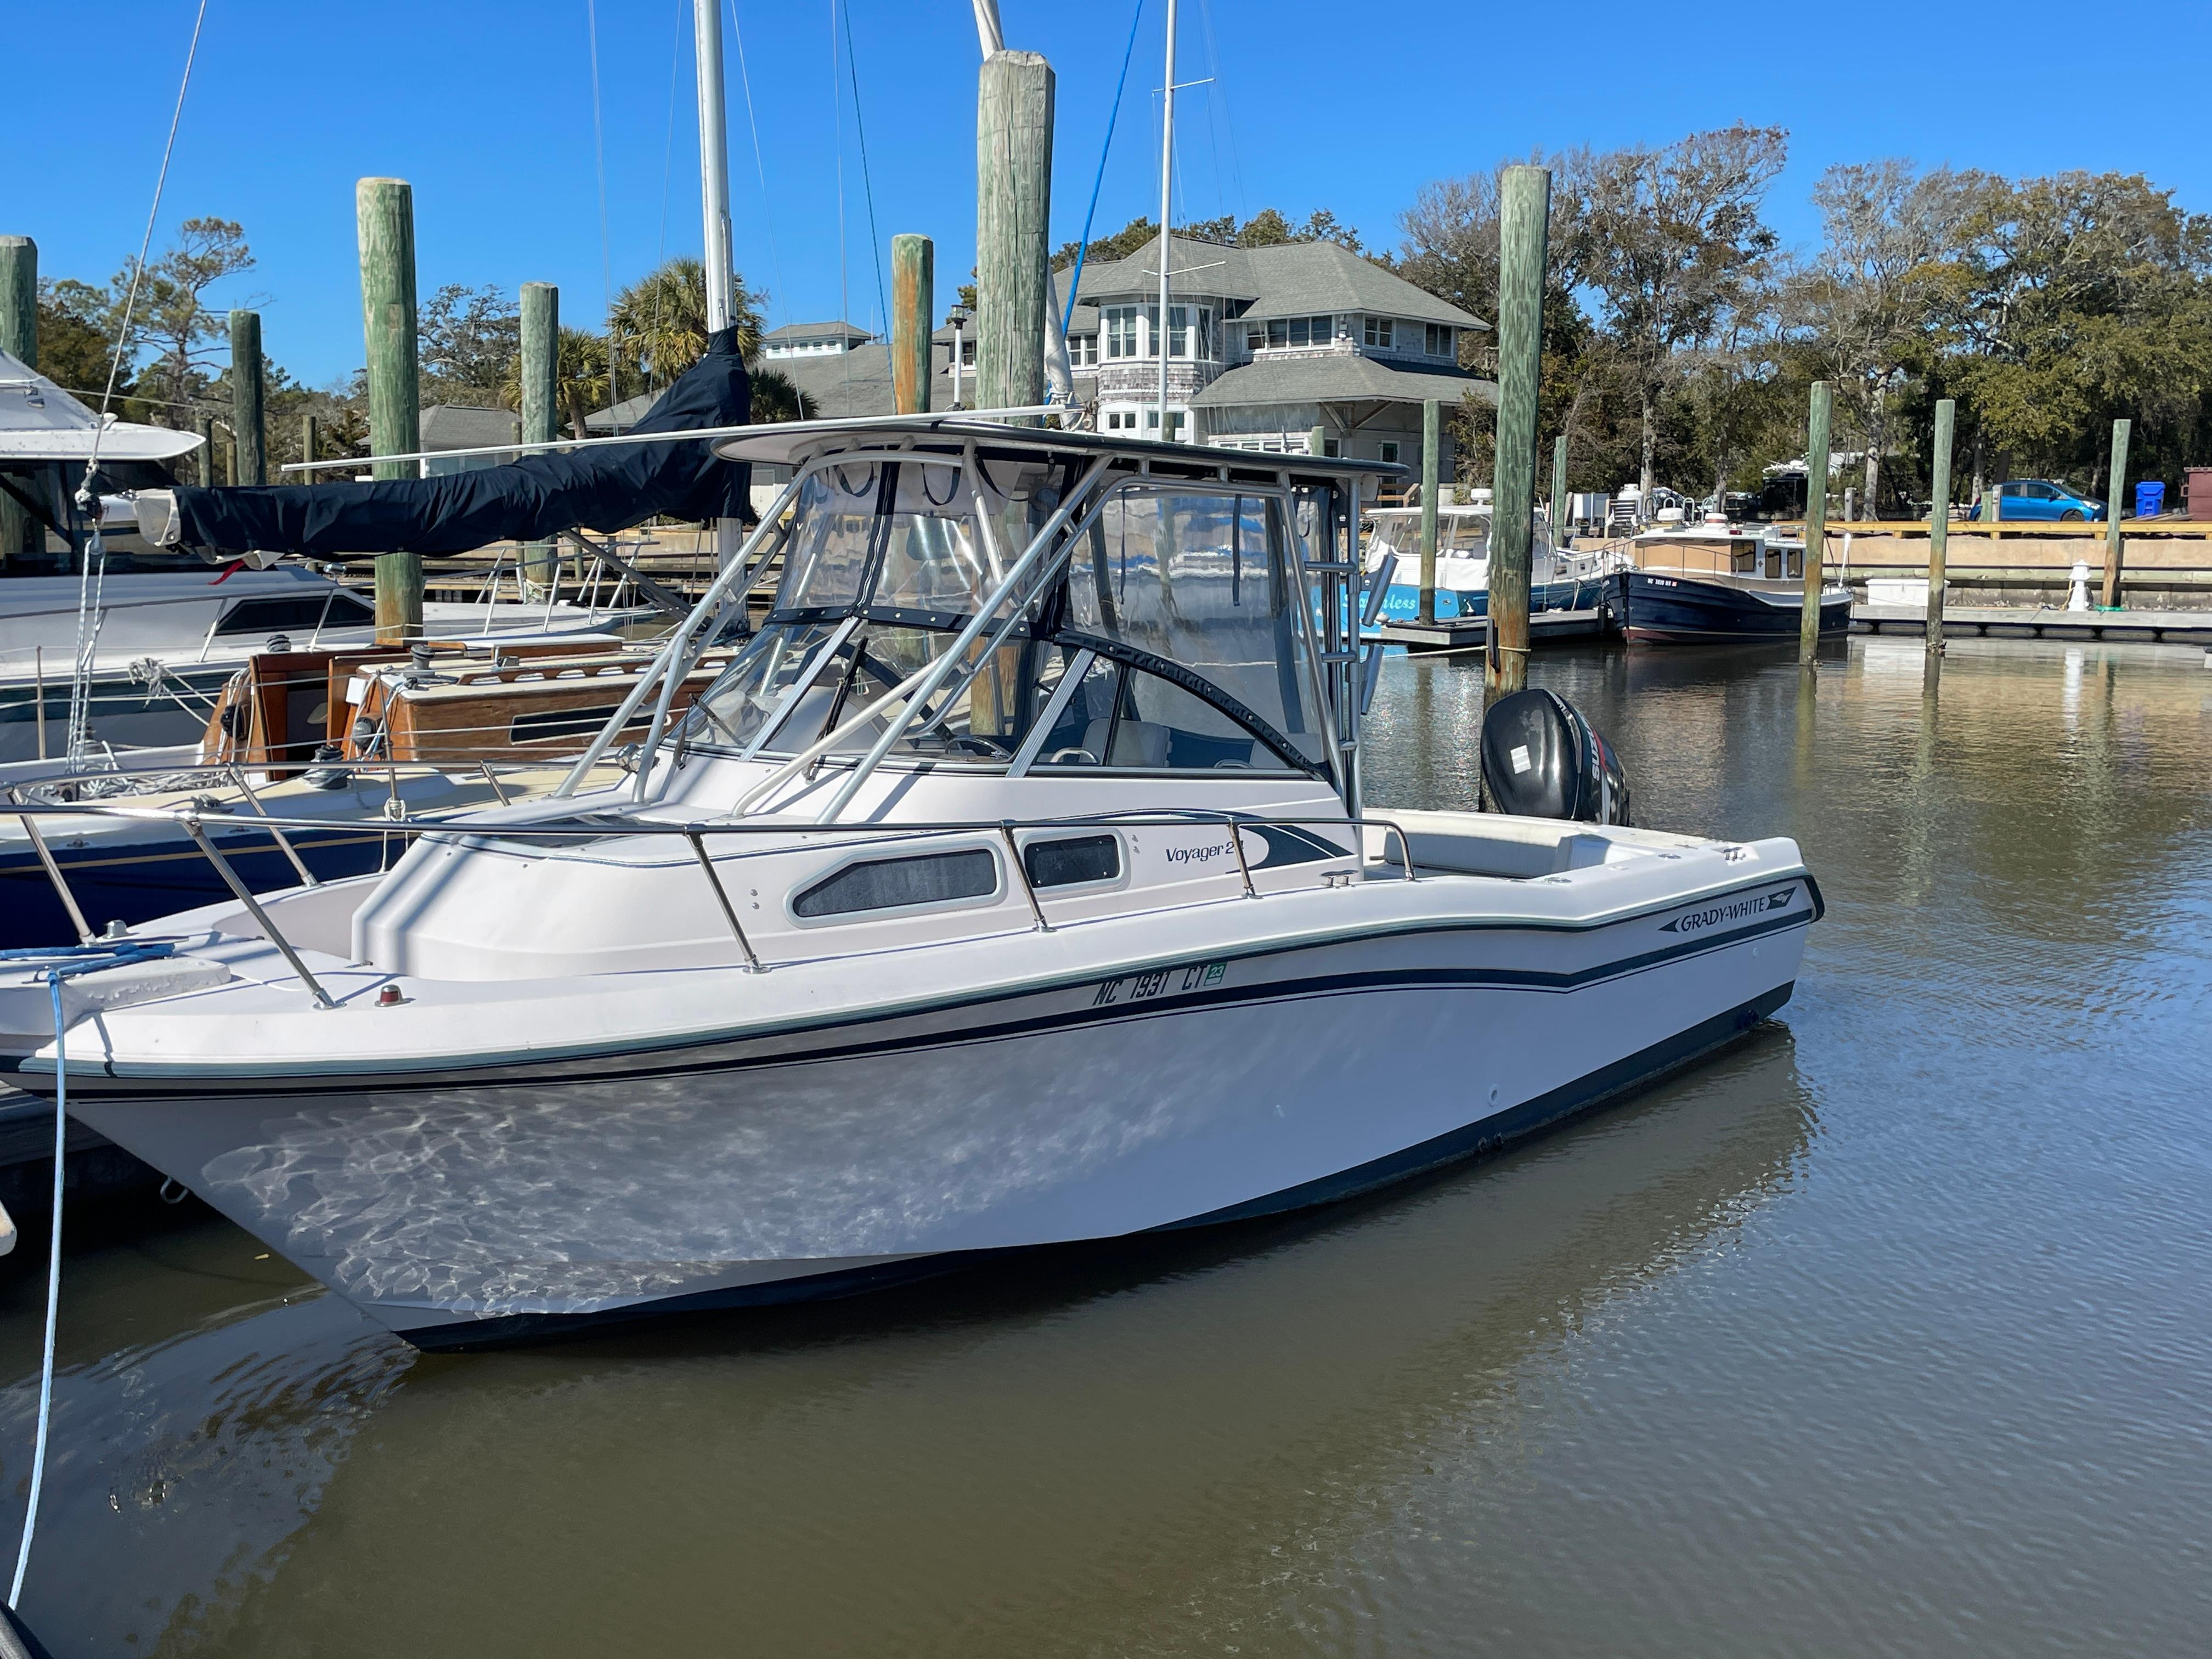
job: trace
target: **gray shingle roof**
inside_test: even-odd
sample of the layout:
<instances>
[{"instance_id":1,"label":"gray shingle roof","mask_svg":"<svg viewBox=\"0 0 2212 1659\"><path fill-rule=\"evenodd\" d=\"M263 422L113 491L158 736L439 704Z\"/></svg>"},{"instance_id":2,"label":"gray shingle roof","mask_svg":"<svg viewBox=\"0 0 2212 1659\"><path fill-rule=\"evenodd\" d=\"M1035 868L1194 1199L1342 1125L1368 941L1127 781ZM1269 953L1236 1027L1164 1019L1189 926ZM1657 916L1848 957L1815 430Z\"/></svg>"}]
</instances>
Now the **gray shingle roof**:
<instances>
[{"instance_id":1,"label":"gray shingle roof","mask_svg":"<svg viewBox=\"0 0 2212 1659\"><path fill-rule=\"evenodd\" d=\"M420 447L426 451L482 447L520 441L521 416L507 410L458 405L432 404L422 409L419 427Z\"/></svg>"},{"instance_id":2,"label":"gray shingle roof","mask_svg":"<svg viewBox=\"0 0 2212 1659\"><path fill-rule=\"evenodd\" d=\"M1497 384L1455 368L1401 367L1368 357L1334 353L1305 357L1266 358L1228 370L1191 400L1196 407L1257 406L1331 402L1373 401L1419 403L1432 398L1455 404L1469 392L1495 405Z\"/></svg>"},{"instance_id":3,"label":"gray shingle roof","mask_svg":"<svg viewBox=\"0 0 2212 1659\"><path fill-rule=\"evenodd\" d=\"M874 337L868 331L845 321L825 321L814 323L788 324L763 334L762 337L765 345L798 338L842 337L850 340L866 340Z\"/></svg>"},{"instance_id":4,"label":"gray shingle roof","mask_svg":"<svg viewBox=\"0 0 2212 1659\"><path fill-rule=\"evenodd\" d=\"M1427 293L1371 261L1333 242L1310 242L1255 248L1224 247L1178 236L1171 239L1173 293L1252 302L1243 318L1262 319L1328 312L1365 313L1479 330L1489 326L1483 320ZM1085 265L1080 289L1085 299L1157 294L1160 241L1157 239L1125 259Z\"/></svg>"}]
</instances>

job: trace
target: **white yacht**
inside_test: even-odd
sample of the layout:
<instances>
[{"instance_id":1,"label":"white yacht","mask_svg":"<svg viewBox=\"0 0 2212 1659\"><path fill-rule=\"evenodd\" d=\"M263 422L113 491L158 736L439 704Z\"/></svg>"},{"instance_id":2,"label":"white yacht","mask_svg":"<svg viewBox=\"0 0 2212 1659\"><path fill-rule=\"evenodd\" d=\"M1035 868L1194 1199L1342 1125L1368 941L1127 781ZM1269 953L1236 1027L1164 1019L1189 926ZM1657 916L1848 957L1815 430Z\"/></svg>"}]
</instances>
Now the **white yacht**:
<instances>
[{"instance_id":1,"label":"white yacht","mask_svg":"<svg viewBox=\"0 0 2212 1659\"><path fill-rule=\"evenodd\" d=\"M798 423L724 441L726 456L793 468L785 495L603 732L559 798L484 812L420 840L387 872L197 911L133 931L142 959L66 981L69 1108L416 1345L469 1348L627 1316L841 1294L1026 1247L1231 1221L1335 1199L1491 1146L1601 1100L1729 1040L1789 999L1820 896L1796 847L1575 822L1366 807L1359 784L1360 659L1340 619L1357 612L1358 493L1379 465L1242 454L942 416L830 432ZM769 617L684 716L654 716L618 787L581 782L640 708L661 709L766 572L777 577ZM58 1059L37 963L15 962L0 983L0 1026L25 1057L19 1081L51 1092Z\"/></svg>"}]
</instances>

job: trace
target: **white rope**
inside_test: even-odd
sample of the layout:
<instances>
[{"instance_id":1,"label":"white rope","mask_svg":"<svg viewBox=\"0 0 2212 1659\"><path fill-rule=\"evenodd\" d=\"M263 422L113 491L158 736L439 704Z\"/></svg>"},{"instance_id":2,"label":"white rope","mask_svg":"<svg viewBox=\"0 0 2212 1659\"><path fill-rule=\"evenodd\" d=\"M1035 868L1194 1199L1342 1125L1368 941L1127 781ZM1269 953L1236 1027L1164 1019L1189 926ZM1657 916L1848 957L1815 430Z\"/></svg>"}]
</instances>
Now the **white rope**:
<instances>
[{"instance_id":1,"label":"white rope","mask_svg":"<svg viewBox=\"0 0 2212 1659\"><path fill-rule=\"evenodd\" d=\"M57 1343L58 1296L61 1269L66 1121L65 1092L66 1061L60 970L53 969L49 975L56 1039L56 1095L50 1253L44 1344L34 1449L25 1521L8 1603L11 1610L18 1606L33 1543L46 1463Z\"/></svg>"}]
</instances>

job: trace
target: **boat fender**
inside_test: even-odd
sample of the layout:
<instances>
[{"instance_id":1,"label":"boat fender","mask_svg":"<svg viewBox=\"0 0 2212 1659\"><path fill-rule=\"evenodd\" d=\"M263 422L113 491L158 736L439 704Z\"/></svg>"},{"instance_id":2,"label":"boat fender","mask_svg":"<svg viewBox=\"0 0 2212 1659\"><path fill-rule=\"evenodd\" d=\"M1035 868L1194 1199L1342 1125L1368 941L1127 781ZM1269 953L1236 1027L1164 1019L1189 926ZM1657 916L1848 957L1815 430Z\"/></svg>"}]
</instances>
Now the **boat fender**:
<instances>
[{"instance_id":1,"label":"boat fender","mask_svg":"<svg viewBox=\"0 0 2212 1659\"><path fill-rule=\"evenodd\" d=\"M1628 783L1609 745L1571 703L1549 690L1532 688L1500 698L1485 715L1480 747L1481 781L1497 811L1516 816L1620 825L1630 823L1631 801Z\"/></svg>"}]
</instances>

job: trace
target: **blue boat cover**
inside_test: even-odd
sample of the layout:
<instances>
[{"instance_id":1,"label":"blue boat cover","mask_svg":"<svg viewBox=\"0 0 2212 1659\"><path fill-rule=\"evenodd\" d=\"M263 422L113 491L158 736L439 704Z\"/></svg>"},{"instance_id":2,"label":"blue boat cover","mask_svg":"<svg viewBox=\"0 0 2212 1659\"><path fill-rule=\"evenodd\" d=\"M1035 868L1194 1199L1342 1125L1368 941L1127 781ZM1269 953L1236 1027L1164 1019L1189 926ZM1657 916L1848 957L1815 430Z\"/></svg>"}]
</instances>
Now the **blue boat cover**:
<instances>
[{"instance_id":1,"label":"blue boat cover","mask_svg":"<svg viewBox=\"0 0 2212 1659\"><path fill-rule=\"evenodd\" d=\"M179 545L205 555L238 555L255 550L321 555L397 552L461 553L501 540L538 541L577 527L612 533L659 515L689 520L750 517L749 465L720 459L706 442L695 441L529 453L507 464L426 478L266 487L177 488ZM639 434L744 425L750 418L750 382L732 329L713 334L699 362L677 380L631 430Z\"/></svg>"}]
</instances>

